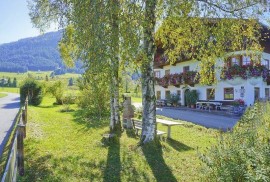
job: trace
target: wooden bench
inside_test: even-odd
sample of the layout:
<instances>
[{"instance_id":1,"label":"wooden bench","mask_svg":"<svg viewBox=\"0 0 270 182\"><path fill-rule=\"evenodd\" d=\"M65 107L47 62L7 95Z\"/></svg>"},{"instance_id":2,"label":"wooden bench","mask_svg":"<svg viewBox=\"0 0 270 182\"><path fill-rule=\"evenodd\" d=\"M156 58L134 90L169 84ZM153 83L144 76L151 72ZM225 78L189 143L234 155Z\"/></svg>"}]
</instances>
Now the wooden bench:
<instances>
[{"instance_id":1,"label":"wooden bench","mask_svg":"<svg viewBox=\"0 0 270 182\"><path fill-rule=\"evenodd\" d=\"M142 120L136 119L137 118L133 118L131 119L133 124L133 128L135 129L136 133L136 135L138 135L138 131L141 130L142 130ZM160 136L164 134L166 134L166 132L162 131L156 130L158 136Z\"/></svg>"}]
</instances>

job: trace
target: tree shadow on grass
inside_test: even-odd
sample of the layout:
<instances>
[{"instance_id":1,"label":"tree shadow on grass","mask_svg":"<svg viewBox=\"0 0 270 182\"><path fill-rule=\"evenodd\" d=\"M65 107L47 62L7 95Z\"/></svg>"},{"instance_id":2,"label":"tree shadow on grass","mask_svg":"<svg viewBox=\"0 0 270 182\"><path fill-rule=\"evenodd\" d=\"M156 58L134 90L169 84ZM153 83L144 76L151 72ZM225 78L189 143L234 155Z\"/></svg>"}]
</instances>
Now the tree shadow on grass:
<instances>
[{"instance_id":1,"label":"tree shadow on grass","mask_svg":"<svg viewBox=\"0 0 270 182\"><path fill-rule=\"evenodd\" d=\"M86 179L92 181L102 178L101 174L95 172L105 167L105 163L104 159L98 162L98 163L94 160L90 160L86 158L82 155L69 155L65 156L65 154L58 156L51 154L41 154L35 149L31 149L26 151L25 164L25 174L23 177L19 177L18 181L26 182L33 181L67 181L67 179Z\"/></svg>"},{"instance_id":2,"label":"tree shadow on grass","mask_svg":"<svg viewBox=\"0 0 270 182\"><path fill-rule=\"evenodd\" d=\"M159 141L157 141L144 145L142 148L142 150L147 161L150 167L157 182L177 182L177 180L173 174L171 169L169 167L165 162L163 155L162 147Z\"/></svg>"},{"instance_id":3,"label":"tree shadow on grass","mask_svg":"<svg viewBox=\"0 0 270 182\"><path fill-rule=\"evenodd\" d=\"M138 134L137 136L134 129L126 129L126 131L127 137L132 138L139 138Z\"/></svg>"},{"instance_id":4,"label":"tree shadow on grass","mask_svg":"<svg viewBox=\"0 0 270 182\"><path fill-rule=\"evenodd\" d=\"M47 109L50 108L54 108L58 106L56 105L40 105L35 107Z\"/></svg>"},{"instance_id":5,"label":"tree shadow on grass","mask_svg":"<svg viewBox=\"0 0 270 182\"><path fill-rule=\"evenodd\" d=\"M117 182L121 181L121 177L120 175L121 169L120 150L120 140L119 136L116 136L112 142L111 140L108 146L107 162L106 167L104 172L103 181L106 182L110 182L112 181Z\"/></svg>"},{"instance_id":6,"label":"tree shadow on grass","mask_svg":"<svg viewBox=\"0 0 270 182\"><path fill-rule=\"evenodd\" d=\"M167 141L168 144L172 147L179 152L191 150L195 150L193 148L186 145L185 144L170 138L168 138Z\"/></svg>"}]
</instances>

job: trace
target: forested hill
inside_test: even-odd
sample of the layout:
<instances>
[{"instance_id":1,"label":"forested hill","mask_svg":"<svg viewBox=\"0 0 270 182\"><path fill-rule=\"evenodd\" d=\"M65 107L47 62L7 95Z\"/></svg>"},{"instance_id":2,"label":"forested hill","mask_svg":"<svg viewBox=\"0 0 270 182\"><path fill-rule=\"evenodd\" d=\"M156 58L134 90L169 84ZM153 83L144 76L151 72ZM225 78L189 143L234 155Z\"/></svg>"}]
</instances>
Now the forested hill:
<instances>
[{"instance_id":1,"label":"forested hill","mask_svg":"<svg viewBox=\"0 0 270 182\"><path fill-rule=\"evenodd\" d=\"M17 72L36 71L40 70L41 71L49 71L54 70L59 67L63 68L64 64L60 56L58 49L58 43L62 36L62 31L55 32L51 32L40 36L30 38L22 39L16 42L8 43L0 45L0 71L9 72ZM77 64L77 68L82 65Z\"/></svg>"}]
</instances>

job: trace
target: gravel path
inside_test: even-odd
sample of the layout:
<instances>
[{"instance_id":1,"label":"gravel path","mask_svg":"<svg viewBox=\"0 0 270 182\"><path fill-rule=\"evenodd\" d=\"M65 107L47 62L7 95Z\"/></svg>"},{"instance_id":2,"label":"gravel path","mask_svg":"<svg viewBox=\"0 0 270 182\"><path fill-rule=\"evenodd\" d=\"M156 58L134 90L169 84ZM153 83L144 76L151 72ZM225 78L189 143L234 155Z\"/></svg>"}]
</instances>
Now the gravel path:
<instances>
[{"instance_id":1,"label":"gravel path","mask_svg":"<svg viewBox=\"0 0 270 182\"><path fill-rule=\"evenodd\" d=\"M15 118L19 110L20 106L20 99L19 94L7 93L9 95L0 99L0 156L2 155L3 149L9 137L10 133L12 130L15 120Z\"/></svg>"}]
</instances>

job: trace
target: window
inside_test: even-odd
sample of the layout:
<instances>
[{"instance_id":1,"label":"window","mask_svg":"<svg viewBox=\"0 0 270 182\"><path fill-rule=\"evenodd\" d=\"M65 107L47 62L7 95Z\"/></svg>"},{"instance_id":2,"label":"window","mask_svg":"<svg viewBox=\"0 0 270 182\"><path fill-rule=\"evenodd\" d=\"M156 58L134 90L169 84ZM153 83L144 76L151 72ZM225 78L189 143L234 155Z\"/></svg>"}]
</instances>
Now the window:
<instances>
[{"instance_id":1,"label":"window","mask_svg":"<svg viewBox=\"0 0 270 182\"><path fill-rule=\"evenodd\" d=\"M234 100L234 88L224 88L224 100Z\"/></svg>"},{"instance_id":2,"label":"window","mask_svg":"<svg viewBox=\"0 0 270 182\"><path fill-rule=\"evenodd\" d=\"M269 60L265 59L263 59L262 64L263 65L268 69L269 69Z\"/></svg>"},{"instance_id":3,"label":"window","mask_svg":"<svg viewBox=\"0 0 270 182\"><path fill-rule=\"evenodd\" d=\"M168 89L165 93L165 98L168 99L170 98L170 91Z\"/></svg>"},{"instance_id":4,"label":"window","mask_svg":"<svg viewBox=\"0 0 270 182\"><path fill-rule=\"evenodd\" d=\"M215 100L215 89L210 89L212 88L206 90L207 96L206 95L207 100Z\"/></svg>"},{"instance_id":5,"label":"window","mask_svg":"<svg viewBox=\"0 0 270 182\"><path fill-rule=\"evenodd\" d=\"M265 98L269 98L269 88L265 88Z\"/></svg>"},{"instance_id":6,"label":"window","mask_svg":"<svg viewBox=\"0 0 270 182\"><path fill-rule=\"evenodd\" d=\"M260 97L260 88L258 87L254 87L254 99L255 101L259 99Z\"/></svg>"},{"instance_id":7,"label":"window","mask_svg":"<svg viewBox=\"0 0 270 182\"><path fill-rule=\"evenodd\" d=\"M251 58L248 56L243 56L242 63L243 65L247 65L251 64Z\"/></svg>"},{"instance_id":8,"label":"window","mask_svg":"<svg viewBox=\"0 0 270 182\"><path fill-rule=\"evenodd\" d=\"M156 94L156 99L159 100L161 99L161 91L157 91Z\"/></svg>"},{"instance_id":9,"label":"window","mask_svg":"<svg viewBox=\"0 0 270 182\"><path fill-rule=\"evenodd\" d=\"M234 65L240 65L240 57L232 57L231 59L231 63L232 67Z\"/></svg>"},{"instance_id":10,"label":"window","mask_svg":"<svg viewBox=\"0 0 270 182\"><path fill-rule=\"evenodd\" d=\"M184 66L183 68L183 72L188 72L189 70L189 66Z\"/></svg>"},{"instance_id":11,"label":"window","mask_svg":"<svg viewBox=\"0 0 270 182\"><path fill-rule=\"evenodd\" d=\"M170 70L165 70L165 75L170 75Z\"/></svg>"},{"instance_id":12,"label":"window","mask_svg":"<svg viewBox=\"0 0 270 182\"><path fill-rule=\"evenodd\" d=\"M160 71L155 71L155 76L156 78L160 78Z\"/></svg>"}]
</instances>

